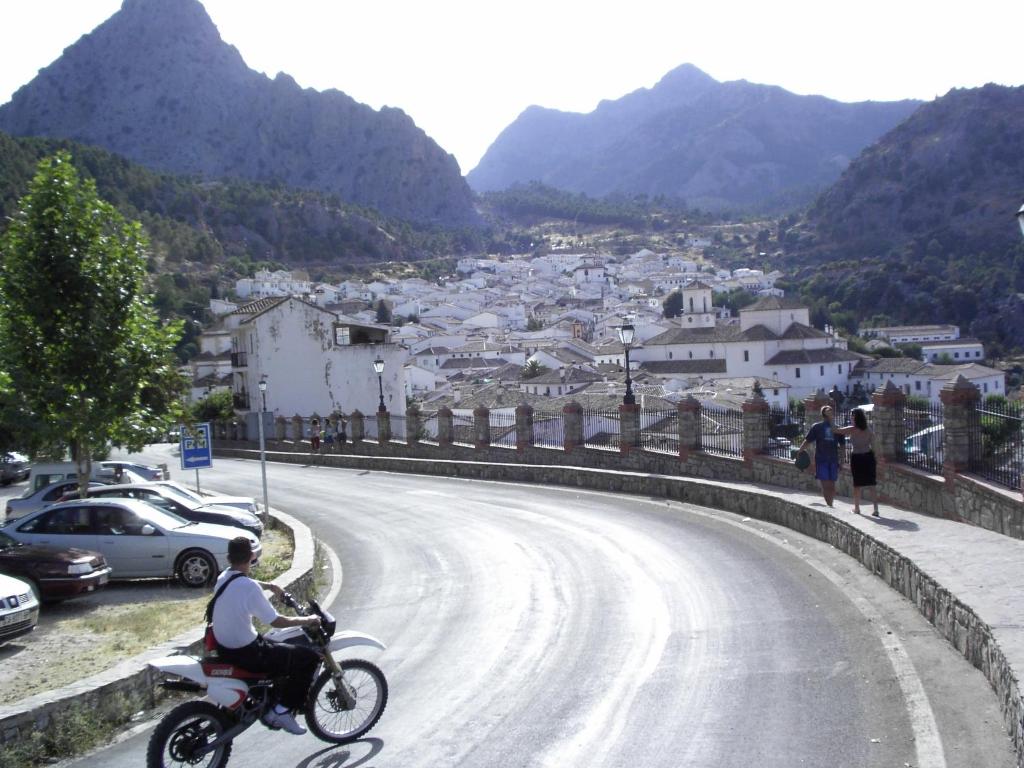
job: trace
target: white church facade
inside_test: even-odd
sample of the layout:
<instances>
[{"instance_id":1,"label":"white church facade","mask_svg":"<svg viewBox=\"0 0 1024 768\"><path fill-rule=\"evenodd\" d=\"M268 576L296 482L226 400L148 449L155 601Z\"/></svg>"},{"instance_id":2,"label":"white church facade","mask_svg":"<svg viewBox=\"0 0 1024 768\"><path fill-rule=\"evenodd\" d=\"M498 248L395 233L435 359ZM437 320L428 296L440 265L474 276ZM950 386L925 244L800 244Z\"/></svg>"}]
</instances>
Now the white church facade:
<instances>
[{"instance_id":1,"label":"white church facade","mask_svg":"<svg viewBox=\"0 0 1024 768\"><path fill-rule=\"evenodd\" d=\"M677 361L680 373L696 370L700 361L719 376L738 377L761 377L788 384L790 399L801 399L820 389L830 391L834 386L847 393L851 388L850 378L861 356L848 350L844 339L811 327L809 320L809 309L796 300L777 296L765 296L740 312L739 323L722 323L717 318L712 303L712 288L704 283L694 282L683 288L683 311L678 320L679 326L648 340L630 356L638 362L660 361L659 370L669 373L672 366L669 361Z\"/></svg>"}]
</instances>

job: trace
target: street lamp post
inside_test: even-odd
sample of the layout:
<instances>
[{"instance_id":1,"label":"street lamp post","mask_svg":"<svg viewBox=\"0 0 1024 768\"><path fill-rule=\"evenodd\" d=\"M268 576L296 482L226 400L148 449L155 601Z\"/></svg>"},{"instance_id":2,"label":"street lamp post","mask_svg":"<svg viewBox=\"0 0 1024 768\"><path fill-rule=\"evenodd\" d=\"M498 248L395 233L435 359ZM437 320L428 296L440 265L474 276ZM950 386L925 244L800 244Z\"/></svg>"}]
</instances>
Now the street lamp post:
<instances>
[{"instance_id":1,"label":"street lamp post","mask_svg":"<svg viewBox=\"0 0 1024 768\"><path fill-rule=\"evenodd\" d=\"M1019 224L1022 232L1022 236L1024 236L1024 205L1022 205L1016 214L1016 217Z\"/></svg>"},{"instance_id":2,"label":"street lamp post","mask_svg":"<svg viewBox=\"0 0 1024 768\"><path fill-rule=\"evenodd\" d=\"M619 337L624 348L626 377L625 381L626 387L626 391L623 400L623 404L628 405L635 405L636 400L632 390L632 381L630 375L629 350L634 340L635 334L635 327L631 324L624 324L618 328Z\"/></svg>"},{"instance_id":3,"label":"street lamp post","mask_svg":"<svg viewBox=\"0 0 1024 768\"><path fill-rule=\"evenodd\" d=\"M261 397L261 408L258 421L258 432L259 436L261 469L264 513L264 523L269 522L269 513L268 492L266 472L265 445L264 422L266 407L266 399L267 381L265 376L259 380L258 385Z\"/></svg>"},{"instance_id":4,"label":"street lamp post","mask_svg":"<svg viewBox=\"0 0 1024 768\"><path fill-rule=\"evenodd\" d=\"M383 394L382 375L385 365L385 361L379 357L373 361L373 368L378 377L379 389L380 397L378 411L382 413L387 411L384 401Z\"/></svg>"}]
</instances>

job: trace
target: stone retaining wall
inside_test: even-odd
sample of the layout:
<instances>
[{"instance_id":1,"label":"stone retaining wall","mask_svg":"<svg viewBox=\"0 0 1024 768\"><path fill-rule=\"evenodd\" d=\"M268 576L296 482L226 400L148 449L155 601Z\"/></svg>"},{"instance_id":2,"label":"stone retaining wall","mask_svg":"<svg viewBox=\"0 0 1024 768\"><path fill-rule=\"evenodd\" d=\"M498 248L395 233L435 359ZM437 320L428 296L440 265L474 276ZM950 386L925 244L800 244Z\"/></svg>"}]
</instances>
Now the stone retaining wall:
<instances>
[{"instance_id":1,"label":"stone retaining wall","mask_svg":"<svg viewBox=\"0 0 1024 768\"><path fill-rule=\"evenodd\" d=\"M109 708L108 701L137 701L144 707L155 706L159 691L157 685L162 673L148 665L148 661L181 652L195 654L201 653L205 626L200 625L162 645L131 658L110 669L59 689L32 696L12 705L0 706L0 747L11 746L34 731L47 728L52 720L77 707L84 707L101 711ZM272 511L274 523L291 531L294 547L292 567L273 581L302 600L311 594L315 580L315 546L309 527L289 515Z\"/></svg>"},{"instance_id":2,"label":"stone retaining wall","mask_svg":"<svg viewBox=\"0 0 1024 768\"><path fill-rule=\"evenodd\" d=\"M635 453L625 457L606 451L587 450L587 466L581 466L583 450L568 455L557 451L530 449L522 452L466 449L420 446L411 451L395 444L374 447L373 455L349 445L347 453L311 457L308 453L288 450L267 452L268 460L300 464L316 461L331 466L524 483L552 484L653 497L662 497L722 510L782 525L831 545L854 558L909 599L959 652L987 677L1003 710L1005 726L1017 750L1018 760L1024 761L1024 709L1017 680L991 628L967 605L908 558L864 532L824 512L784 498L778 482L780 476L807 490L816 490L815 482L786 462L759 456L747 462L702 454L691 455L683 466L668 456L659 464L673 467L671 473L623 470L623 464L638 463ZM259 450L231 447L215 443L216 456L258 460ZM973 499L989 489L966 489L962 492ZM769 477L776 488L766 488L752 483ZM900 482L913 483L913 470L906 470L907 478L900 474ZM736 488L731 482L753 480L749 488ZM680 470L706 479L677 476ZM528 463L531 458L550 459L542 463Z\"/></svg>"}]
</instances>

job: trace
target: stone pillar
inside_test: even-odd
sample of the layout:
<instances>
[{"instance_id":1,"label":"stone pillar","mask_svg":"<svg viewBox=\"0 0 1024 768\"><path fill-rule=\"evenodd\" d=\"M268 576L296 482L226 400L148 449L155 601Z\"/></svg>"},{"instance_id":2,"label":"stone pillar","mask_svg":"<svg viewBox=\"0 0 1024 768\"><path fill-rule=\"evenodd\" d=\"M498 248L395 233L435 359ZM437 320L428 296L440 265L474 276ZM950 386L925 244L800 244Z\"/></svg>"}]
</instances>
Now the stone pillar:
<instances>
[{"instance_id":1,"label":"stone pillar","mask_svg":"<svg viewBox=\"0 0 1024 768\"><path fill-rule=\"evenodd\" d=\"M378 445L387 445L391 440L392 435L391 426L391 416L389 411L385 410L378 410L376 414L378 429Z\"/></svg>"},{"instance_id":2,"label":"stone pillar","mask_svg":"<svg viewBox=\"0 0 1024 768\"><path fill-rule=\"evenodd\" d=\"M533 415L534 411L532 407L524 403L517 406L515 414L516 424L516 449L521 452L535 444L535 439Z\"/></svg>"},{"instance_id":3,"label":"stone pillar","mask_svg":"<svg viewBox=\"0 0 1024 768\"><path fill-rule=\"evenodd\" d=\"M580 448L584 446L582 407L577 401L572 401L563 407L563 448L566 453L570 453L576 448Z\"/></svg>"},{"instance_id":4,"label":"stone pillar","mask_svg":"<svg viewBox=\"0 0 1024 768\"><path fill-rule=\"evenodd\" d=\"M407 407L406 414L406 441L408 445L413 446L418 445L421 439L422 423L422 414L418 405L414 403Z\"/></svg>"},{"instance_id":5,"label":"stone pillar","mask_svg":"<svg viewBox=\"0 0 1024 768\"><path fill-rule=\"evenodd\" d=\"M447 407L443 407L438 410L437 416L438 434L438 443L439 447L450 447L453 443L453 436L454 432L453 415L452 411Z\"/></svg>"},{"instance_id":6,"label":"stone pillar","mask_svg":"<svg viewBox=\"0 0 1024 768\"><path fill-rule=\"evenodd\" d=\"M968 470L972 459L980 449L973 436L980 434L978 406L981 397L978 388L960 374L956 379L943 386L939 393L940 400L943 406L943 470L947 479L956 474Z\"/></svg>"},{"instance_id":7,"label":"stone pillar","mask_svg":"<svg viewBox=\"0 0 1024 768\"><path fill-rule=\"evenodd\" d=\"M906 397L902 390L890 380L872 394L873 410L873 424L879 458L885 461L896 461L903 455L904 423L904 408Z\"/></svg>"},{"instance_id":8,"label":"stone pillar","mask_svg":"<svg viewBox=\"0 0 1024 768\"><path fill-rule=\"evenodd\" d=\"M619 408L620 422L620 454L626 454L640 447L640 421L639 417L640 411L639 406L635 404L621 404Z\"/></svg>"},{"instance_id":9,"label":"stone pillar","mask_svg":"<svg viewBox=\"0 0 1024 768\"><path fill-rule=\"evenodd\" d=\"M749 461L756 455L767 453L769 432L768 424L769 412L769 406L761 391L755 391L741 404L743 424L743 456L745 461Z\"/></svg>"},{"instance_id":10,"label":"stone pillar","mask_svg":"<svg viewBox=\"0 0 1024 768\"><path fill-rule=\"evenodd\" d=\"M303 440L303 417L296 414L291 419L291 439L297 444Z\"/></svg>"},{"instance_id":11,"label":"stone pillar","mask_svg":"<svg viewBox=\"0 0 1024 768\"><path fill-rule=\"evenodd\" d=\"M683 461L687 460L691 452L700 450L701 444L701 429L700 402L690 394L677 404L678 420L679 458Z\"/></svg>"},{"instance_id":12,"label":"stone pillar","mask_svg":"<svg viewBox=\"0 0 1024 768\"><path fill-rule=\"evenodd\" d=\"M286 439L287 427L286 419L282 416L278 416L275 420L275 440L282 441Z\"/></svg>"},{"instance_id":13,"label":"stone pillar","mask_svg":"<svg viewBox=\"0 0 1024 768\"><path fill-rule=\"evenodd\" d=\"M351 413L349 421L349 429L353 444L357 444L363 441L365 437L365 418L363 413L357 409Z\"/></svg>"},{"instance_id":14,"label":"stone pillar","mask_svg":"<svg viewBox=\"0 0 1024 768\"><path fill-rule=\"evenodd\" d=\"M834 405L823 389L819 388L816 392L804 399L805 411L805 426L808 430L810 425L821 420L821 408L828 405Z\"/></svg>"},{"instance_id":15,"label":"stone pillar","mask_svg":"<svg viewBox=\"0 0 1024 768\"><path fill-rule=\"evenodd\" d=\"M483 406L479 406L473 410L474 422L474 444L476 449L484 449L489 448L491 443L490 430L489 409Z\"/></svg>"}]
</instances>

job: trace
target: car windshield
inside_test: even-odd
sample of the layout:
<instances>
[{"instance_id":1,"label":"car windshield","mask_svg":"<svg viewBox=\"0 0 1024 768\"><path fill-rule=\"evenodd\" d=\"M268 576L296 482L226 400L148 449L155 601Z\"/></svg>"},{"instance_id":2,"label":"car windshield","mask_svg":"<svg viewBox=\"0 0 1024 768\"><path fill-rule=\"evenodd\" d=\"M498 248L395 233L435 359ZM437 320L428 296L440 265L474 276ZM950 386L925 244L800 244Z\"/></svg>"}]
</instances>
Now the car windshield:
<instances>
[{"instance_id":1,"label":"car windshield","mask_svg":"<svg viewBox=\"0 0 1024 768\"><path fill-rule=\"evenodd\" d=\"M138 510L139 516L164 528L174 529L192 525L192 523L173 512L147 504L145 510Z\"/></svg>"},{"instance_id":2,"label":"car windshield","mask_svg":"<svg viewBox=\"0 0 1024 768\"><path fill-rule=\"evenodd\" d=\"M0 551L14 548L22 545L22 543L16 541L5 533L0 532Z\"/></svg>"},{"instance_id":3,"label":"car windshield","mask_svg":"<svg viewBox=\"0 0 1024 768\"><path fill-rule=\"evenodd\" d=\"M166 498L175 501L189 509L195 509L202 504L181 493L176 488L160 487L160 494Z\"/></svg>"},{"instance_id":4,"label":"car windshield","mask_svg":"<svg viewBox=\"0 0 1024 768\"><path fill-rule=\"evenodd\" d=\"M165 483L161 483L161 487L170 490L195 502L204 503L203 497L190 489L173 482L167 482Z\"/></svg>"}]
</instances>

